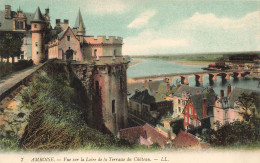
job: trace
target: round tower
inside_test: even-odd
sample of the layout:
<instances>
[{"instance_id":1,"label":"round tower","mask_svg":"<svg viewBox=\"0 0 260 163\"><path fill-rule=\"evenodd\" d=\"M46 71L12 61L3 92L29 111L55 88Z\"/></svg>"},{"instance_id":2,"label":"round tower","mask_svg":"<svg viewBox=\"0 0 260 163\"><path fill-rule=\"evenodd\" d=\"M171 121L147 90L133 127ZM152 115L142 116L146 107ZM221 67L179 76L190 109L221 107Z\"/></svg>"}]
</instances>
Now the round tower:
<instances>
[{"instance_id":1,"label":"round tower","mask_svg":"<svg viewBox=\"0 0 260 163\"><path fill-rule=\"evenodd\" d=\"M44 59L45 59L44 48L44 42L45 32L46 22L43 17L41 13L40 8L38 7L31 22L32 41L32 59L34 64L37 65Z\"/></svg>"}]
</instances>

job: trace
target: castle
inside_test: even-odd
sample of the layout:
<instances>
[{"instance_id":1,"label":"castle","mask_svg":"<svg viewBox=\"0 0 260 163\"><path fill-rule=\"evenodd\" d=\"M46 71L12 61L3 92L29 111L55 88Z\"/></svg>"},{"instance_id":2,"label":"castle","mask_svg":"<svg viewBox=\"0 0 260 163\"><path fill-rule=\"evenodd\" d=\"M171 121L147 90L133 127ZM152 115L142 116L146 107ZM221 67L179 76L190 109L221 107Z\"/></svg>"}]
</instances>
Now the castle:
<instances>
[{"instance_id":1,"label":"castle","mask_svg":"<svg viewBox=\"0 0 260 163\"><path fill-rule=\"evenodd\" d=\"M5 11L0 11L0 31L7 31L20 32L25 34L24 41L22 48L22 53L17 59L32 59L34 64L37 65L49 59L58 59L64 61L68 60L75 75L81 82L84 87L87 97L86 102L88 107L86 109L87 121L98 129L104 131L108 131L115 135L119 132L120 129L127 127L127 80L126 71L128 67L128 60L122 56L122 49L123 41L121 37L108 36L110 37L102 36L94 37L85 35L86 30L80 10L79 10L74 27L72 29L69 25L69 20L65 19L62 23L60 19L56 19L56 24L53 29L50 23L49 9L45 9L45 14L42 14L39 7L36 10L34 14L30 13L24 13L20 8L15 12L11 10L11 6L7 5L5 7Z\"/></svg>"}]
</instances>

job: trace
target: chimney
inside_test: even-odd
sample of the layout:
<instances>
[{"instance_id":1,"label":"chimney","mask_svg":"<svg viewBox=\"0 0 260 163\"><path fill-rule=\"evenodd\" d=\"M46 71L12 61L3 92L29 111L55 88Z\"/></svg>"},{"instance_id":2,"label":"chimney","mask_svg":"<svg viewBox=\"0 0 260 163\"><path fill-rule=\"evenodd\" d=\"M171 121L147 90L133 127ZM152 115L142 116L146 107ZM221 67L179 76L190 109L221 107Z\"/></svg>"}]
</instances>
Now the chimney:
<instances>
[{"instance_id":1,"label":"chimney","mask_svg":"<svg viewBox=\"0 0 260 163\"><path fill-rule=\"evenodd\" d=\"M204 98L202 100L202 115L203 113L202 117L204 118L207 118L207 100L208 99Z\"/></svg>"},{"instance_id":2,"label":"chimney","mask_svg":"<svg viewBox=\"0 0 260 163\"><path fill-rule=\"evenodd\" d=\"M45 11L45 15L49 15L49 8L46 8Z\"/></svg>"},{"instance_id":3,"label":"chimney","mask_svg":"<svg viewBox=\"0 0 260 163\"><path fill-rule=\"evenodd\" d=\"M69 20L68 19L64 19L64 24L69 24Z\"/></svg>"},{"instance_id":4,"label":"chimney","mask_svg":"<svg viewBox=\"0 0 260 163\"><path fill-rule=\"evenodd\" d=\"M227 96L230 97L231 93L231 88L232 90L230 83L227 87Z\"/></svg>"},{"instance_id":5,"label":"chimney","mask_svg":"<svg viewBox=\"0 0 260 163\"><path fill-rule=\"evenodd\" d=\"M171 84L167 83L167 92L171 91L170 90L170 85Z\"/></svg>"},{"instance_id":6,"label":"chimney","mask_svg":"<svg viewBox=\"0 0 260 163\"><path fill-rule=\"evenodd\" d=\"M144 88L148 88L148 83L146 79L144 83Z\"/></svg>"},{"instance_id":7,"label":"chimney","mask_svg":"<svg viewBox=\"0 0 260 163\"><path fill-rule=\"evenodd\" d=\"M60 26L60 19L56 19L56 26Z\"/></svg>"},{"instance_id":8,"label":"chimney","mask_svg":"<svg viewBox=\"0 0 260 163\"><path fill-rule=\"evenodd\" d=\"M12 18L11 15L11 6L9 5L5 5L5 19L11 19Z\"/></svg>"},{"instance_id":9,"label":"chimney","mask_svg":"<svg viewBox=\"0 0 260 163\"><path fill-rule=\"evenodd\" d=\"M220 90L220 98L223 99L224 97L224 90Z\"/></svg>"}]
</instances>

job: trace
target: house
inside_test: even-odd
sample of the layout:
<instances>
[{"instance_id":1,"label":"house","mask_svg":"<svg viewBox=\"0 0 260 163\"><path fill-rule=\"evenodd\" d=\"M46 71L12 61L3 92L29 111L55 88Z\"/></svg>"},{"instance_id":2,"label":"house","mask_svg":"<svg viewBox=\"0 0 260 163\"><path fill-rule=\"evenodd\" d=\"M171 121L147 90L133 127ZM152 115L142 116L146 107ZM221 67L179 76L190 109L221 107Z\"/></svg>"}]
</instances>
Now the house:
<instances>
[{"instance_id":1,"label":"house","mask_svg":"<svg viewBox=\"0 0 260 163\"><path fill-rule=\"evenodd\" d=\"M207 120L205 119L212 118L213 118L213 109L215 101L215 94L214 92L210 92L208 93L204 93L190 96L185 107L184 108L183 112L184 122L184 128L188 130L188 129L192 129L201 126L202 124L204 125L208 125L207 127L212 126L213 124L213 120L210 121L210 124L204 124L203 122Z\"/></svg>"},{"instance_id":2,"label":"house","mask_svg":"<svg viewBox=\"0 0 260 163\"><path fill-rule=\"evenodd\" d=\"M244 120L240 113L243 112L243 108L242 110L241 105L239 102L239 98L243 93L247 95L254 93L257 95L258 100L256 100L254 105L256 106L256 114L259 115L260 115L260 106L259 102L260 98L260 91L246 89L238 88L237 87L232 90L231 86L229 85L227 88L227 96L224 96L224 90L221 90L221 95L219 99L215 102L214 113L214 122L218 122L217 121L222 125L226 123L230 123L236 121L236 120L240 120L240 121Z\"/></svg>"},{"instance_id":3,"label":"house","mask_svg":"<svg viewBox=\"0 0 260 163\"><path fill-rule=\"evenodd\" d=\"M146 123L144 126L138 126L129 128L121 129L120 132L120 139L124 139L128 140L132 142L139 143L139 144L149 146L153 144L159 144L163 149L166 145L171 143L171 138L170 136L166 136L161 133L155 129L155 128L150 125Z\"/></svg>"},{"instance_id":4,"label":"house","mask_svg":"<svg viewBox=\"0 0 260 163\"><path fill-rule=\"evenodd\" d=\"M144 120L153 124L157 124L155 123L163 116L171 114L172 108L172 102L170 102L164 99L160 94L156 94L152 95L150 94L148 89L141 90L143 91L136 90L135 94L130 97L129 100L129 107L128 109L129 113L134 115Z\"/></svg>"},{"instance_id":5,"label":"house","mask_svg":"<svg viewBox=\"0 0 260 163\"><path fill-rule=\"evenodd\" d=\"M189 96L198 94L202 93L204 89L200 87L191 87L187 85L178 85L177 87L173 89L171 94L169 94L166 98L166 100L171 101L172 101L173 105L173 117L182 117L182 113L184 108L186 105L189 98Z\"/></svg>"}]
</instances>

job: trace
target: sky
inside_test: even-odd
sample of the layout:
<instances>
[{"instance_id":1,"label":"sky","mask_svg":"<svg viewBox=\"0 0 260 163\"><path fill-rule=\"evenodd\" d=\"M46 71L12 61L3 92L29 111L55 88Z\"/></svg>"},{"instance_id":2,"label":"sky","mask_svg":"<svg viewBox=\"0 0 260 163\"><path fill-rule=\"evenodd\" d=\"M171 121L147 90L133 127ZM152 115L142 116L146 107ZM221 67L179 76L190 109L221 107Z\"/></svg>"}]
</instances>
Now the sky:
<instances>
[{"instance_id":1,"label":"sky","mask_svg":"<svg viewBox=\"0 0 260 163\"><path fill-rule=\"evenodd\" d=\"M86 35L101 36L99 35L116 36L120 36L124 38L123 55L154 55L179 54L222 52L255 51L260 51L260 1L238 0L221 1L205 0L133 0L39 0L0 0L0 10L4 10L4 5L11 5L13 11L20 7L25 12L35 12L36 8L39 6L43 14L46 7L50 9L51 22L53 27L55 26L55 19L69 19L70 26L74 27L76 16L80 8L86 29Z\"/></svg>"}]
</instances>

